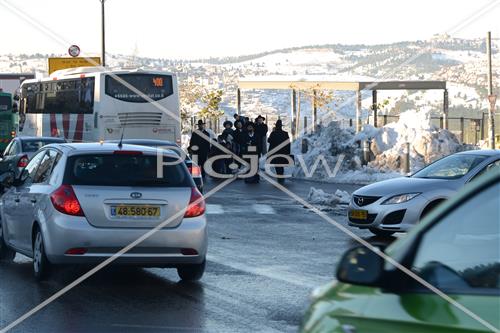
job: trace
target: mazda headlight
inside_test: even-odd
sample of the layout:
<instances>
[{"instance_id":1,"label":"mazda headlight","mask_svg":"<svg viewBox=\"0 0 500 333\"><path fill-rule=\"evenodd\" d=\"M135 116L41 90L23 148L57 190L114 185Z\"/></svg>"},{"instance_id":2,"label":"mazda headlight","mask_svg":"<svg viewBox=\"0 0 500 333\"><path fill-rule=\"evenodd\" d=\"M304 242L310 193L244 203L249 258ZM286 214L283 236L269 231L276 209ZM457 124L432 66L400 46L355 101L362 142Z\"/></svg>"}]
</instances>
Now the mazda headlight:
<instances>
[{"instance_id":1,"label":"mazda headlight","mask_svg":"<svg viewBox=\"0 0 500 333\"><path fill-rule=\"evenodd\" d=\"M422 193L407 193L405 194L401 194L391 197L383 202L382 203L383 205L396 204L403 203L411 200L421 194Z\"/></svg>"}]
</instances>

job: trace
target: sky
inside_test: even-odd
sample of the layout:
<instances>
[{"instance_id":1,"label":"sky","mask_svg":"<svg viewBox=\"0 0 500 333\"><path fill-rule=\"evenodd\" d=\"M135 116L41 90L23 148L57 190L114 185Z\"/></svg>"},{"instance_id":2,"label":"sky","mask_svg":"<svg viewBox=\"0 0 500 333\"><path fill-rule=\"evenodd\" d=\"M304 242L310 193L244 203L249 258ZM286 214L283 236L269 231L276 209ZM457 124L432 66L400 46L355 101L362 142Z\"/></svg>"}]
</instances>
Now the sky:
<instances>
[{"instance_id":1,"label":"sky","mask_svg":"<svg viewBox=\"0 0 500 333\"><path fill-rule=\"evenodd\" d=\"M484 38L487 31L492 31L493 37L500 37L500 0L413 0L357 0L252 0L248 1L224 0L106 0L106 50L111 53L130 54L135 53L139 56L159 58L194 59L216 56L230 56L250 54L287 47L322 44L374 44L413 40L423 40L431 38L434 34L447 32L454 37L471 38ZM77 44L82 50L82 55L99 55L101 46L101 8L99 0L0 0L0 20L3 31L0 44L0 54L66 53L70 44Z\"/></svg>"}]
</instances>

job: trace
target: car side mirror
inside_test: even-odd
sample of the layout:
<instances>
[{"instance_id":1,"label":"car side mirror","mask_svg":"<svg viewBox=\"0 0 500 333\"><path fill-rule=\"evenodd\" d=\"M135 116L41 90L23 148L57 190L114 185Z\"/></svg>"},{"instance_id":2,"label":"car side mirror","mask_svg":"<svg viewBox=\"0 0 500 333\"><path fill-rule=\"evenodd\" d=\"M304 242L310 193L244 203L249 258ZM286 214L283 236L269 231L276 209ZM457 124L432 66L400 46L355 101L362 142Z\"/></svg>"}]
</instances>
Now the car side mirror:
<instances>
[{"instance_id":1,"label":"car side mirror","mask_svg":"<svg viewBox=\"0 0 500 333\"><path fill-rule=\"evenodd\" d=\"M367 286L380 286L381 279L384 274L384 258L363 246L359 246L351 249L346 252L339 263L337 271L337 278L339 281L351 284Z\"/></svg>"}]
</instances>

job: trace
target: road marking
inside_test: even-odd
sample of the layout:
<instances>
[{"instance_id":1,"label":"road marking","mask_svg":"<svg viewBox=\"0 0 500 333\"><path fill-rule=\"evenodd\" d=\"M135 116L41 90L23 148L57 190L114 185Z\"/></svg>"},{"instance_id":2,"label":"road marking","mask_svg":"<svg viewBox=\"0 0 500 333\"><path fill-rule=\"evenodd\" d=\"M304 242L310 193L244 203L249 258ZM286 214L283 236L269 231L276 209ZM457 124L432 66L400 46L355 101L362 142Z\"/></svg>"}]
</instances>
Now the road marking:
<instances>
[{"instance_id":1,"label":"road marking","mask_svg":"<svg viewBox=\"0 0 500 333\"><path fill-rule=\"evenodd\" d=\"M276 214L275 210L272 207L272 206L264 204L252 204L252 208L256 213L266 215L272 214Z\"/></svg>"},{"instance_id":2,"label":"road marking","mask_svg":"<svg viewBox=\"0 0 500 333\"><path fill-rule=\"evenodd\" d=\"M215 204L207 204L206 207L206 214L214 214L212 215L219 214L224 214L224 210L222 206L223 205Z\"/></svg>"},{"instance_id":3,"label":"road marking","mask_svg":"<svg viewBox=\"0 0 500 333\"><path fill-rule=\"evenodd\" d=\"M207 255L207 260L222 265L241 271L255 275L261 276L272 279L285 282L293 285L311 290L320 285L330 282L333 278L329 278L310 275L309 277L306 273L299 274L287 270L282 267L276 266L272 267L256 267L237 262L232 262L231 259L235 259L209 253Z\"/></svg>"},{"instance_id":4,"label":"road marking","mask_svg":"<svg viewBox=\"0 0 500 333\"><path fill-rule=\"evenodd\" d=\"M248 212L248 206L225 206L218 204L206 204L206 214L211 215L221 215L227 213L235 214L238 213L244 213ZM251 204L251 208L256 214L267 215L273 215L277 213L271 205L263 204Z\"/></svg>"}]
</instances>

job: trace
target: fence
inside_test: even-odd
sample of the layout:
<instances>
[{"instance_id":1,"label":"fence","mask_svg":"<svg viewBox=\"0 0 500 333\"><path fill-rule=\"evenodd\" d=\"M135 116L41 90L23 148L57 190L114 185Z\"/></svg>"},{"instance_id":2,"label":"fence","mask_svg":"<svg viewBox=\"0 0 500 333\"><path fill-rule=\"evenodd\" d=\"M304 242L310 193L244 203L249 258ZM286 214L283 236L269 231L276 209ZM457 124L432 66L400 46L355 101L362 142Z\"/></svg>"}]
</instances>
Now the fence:
<instances>
[{"instance_id":1,"label":"fence","mask_svg":"<svg viewBox=\"0 0 500 333\"><path fill-rule=\"evenodd\" d=\"M484 140L488 135L488 118L486 113L483 118L461 117L448 117L448 129L455 134L460 142L470 144L477 144L480 140ZM226 117L221 117L217 118L211 118L203 119L207 127L216 133L220 133L223 129L222 123L227 120L233 121L233 119ZM273 114L265 114L266 122L271 130L276 120L281 119L285 128L291 129L290 120L288 116L280 116ZM381 127L388 124L399 120L399 115L379 115L377 119L377 127ZM337 120L342 128L354 128L355 124L355 119L343 119ZM300 130L305 130L306 134L309 130L307 127L311 125L311 117L304 116L299 125ZM443 117L431 117L431 124L439 128L443 128ZM495 115L496 131L496 135L500 135L500 115ZM197 120L194 116L191 119L191 127L195 128ZM371 116L365 119L365 123L373 124L373 119Z\"/></svg>"},{"instance_id":2,"label":"fence","mask_svg":"<svg viewBox=\"0 0 500 333\"><path fill-rule=\"evenodd\" d=\"M488 135L488 118L486 113L482 118L464 117L448 117L448 129L455 134L460 142L470 144L477 144L480 140L484 140ZM399 115L379 115L377 119L377 124L379 127L399 120ZM443 128L443 117L431 117L431 124L439 128ZM495 115L495 123L499 125L500 115ZM496 130L496 135L500 135L500 129L497 125ZM367 121L373 125L373 120L370 121L371 117L369 117Z\"/></svg>"}]
</instances>

